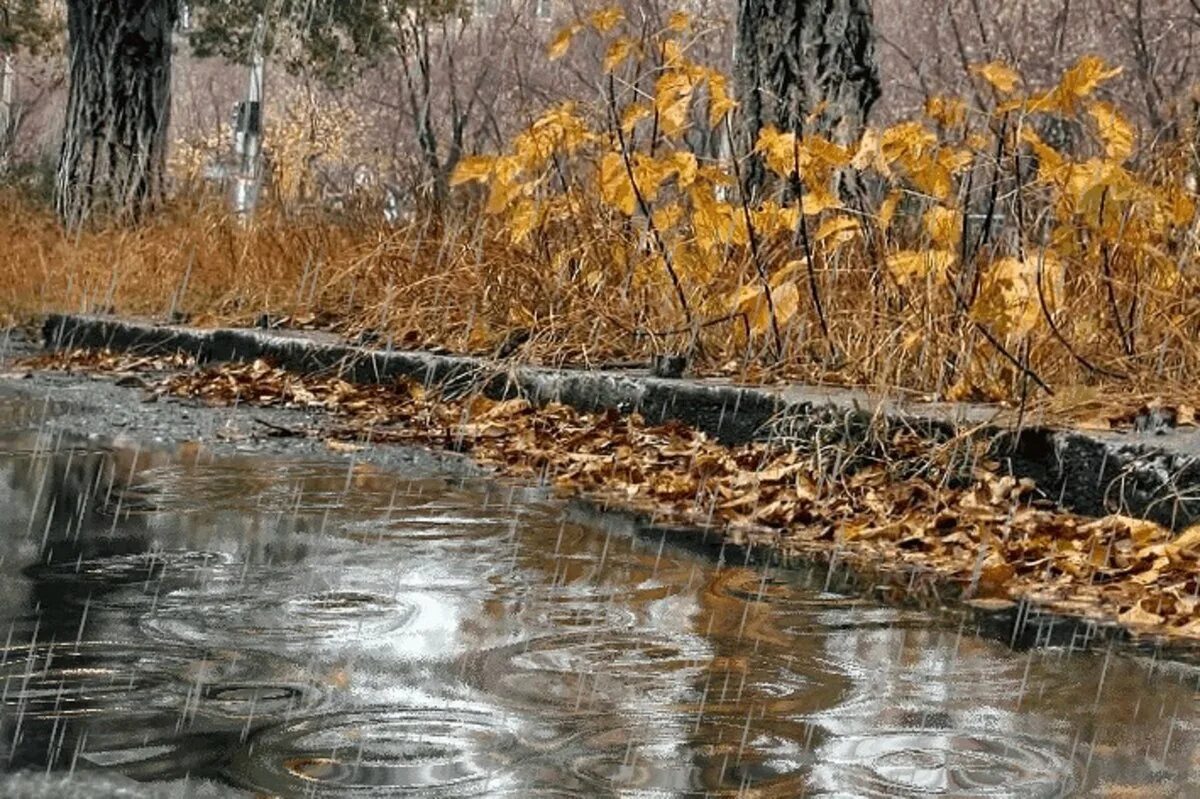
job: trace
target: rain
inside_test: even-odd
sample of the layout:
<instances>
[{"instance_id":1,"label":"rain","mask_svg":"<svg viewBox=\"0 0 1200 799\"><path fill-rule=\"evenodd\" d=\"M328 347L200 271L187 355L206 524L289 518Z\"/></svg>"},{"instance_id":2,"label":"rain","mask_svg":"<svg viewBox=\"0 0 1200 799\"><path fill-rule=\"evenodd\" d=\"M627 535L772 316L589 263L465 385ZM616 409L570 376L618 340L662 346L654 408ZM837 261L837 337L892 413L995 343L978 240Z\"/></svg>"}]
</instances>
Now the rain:
<instances>
[{"instance_id":1,"label":"rain","mask_svg":"<svg viewBox=\"0 0 1200 799\"><path fill-rule=\"evenodd\" d=\"M917 0L560 3L550 0L423 3L383 0L0 0L0 786L0 797L46 797L449 797L1170 799L1200 795L1200 442L1197 419L1196 114L1189 49L1200 11L1099 0L1031 0L1016 10Z\"/></svg>"}]
</instances>

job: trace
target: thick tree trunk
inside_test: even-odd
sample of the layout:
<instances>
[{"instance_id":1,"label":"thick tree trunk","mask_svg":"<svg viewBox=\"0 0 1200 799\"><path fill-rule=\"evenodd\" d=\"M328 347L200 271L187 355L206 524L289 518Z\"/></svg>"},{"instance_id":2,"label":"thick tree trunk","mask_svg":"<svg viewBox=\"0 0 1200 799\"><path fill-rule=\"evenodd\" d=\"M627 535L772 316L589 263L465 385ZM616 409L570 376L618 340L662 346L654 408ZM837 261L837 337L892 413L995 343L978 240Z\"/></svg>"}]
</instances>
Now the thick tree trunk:
<instances>
[{"instance_id":1,"label":"thick tree trunk","mask_svg":"<svg viewBox=\"0 0 1200 799\"><path fill-rule=\"evenodd\" d=\"M741 117L742 148L752 148L762 127L773 125L781 130L823 134L841 143L853 142L861 134L867 115L881 92L874 50L874 31L870 0L740 0L734 70ZM752 187L761 184L761 166L752 159L747 178Z\"/></svg>"},{"instance_id":2,"label":"thick tree trunk","mask_svg":"<svg viewBox=\"0 0 1200 799\"><path fill-rule=\"evenodd\" d=\"M67 0L68 17L70 89L56 184L56 211L70 229L98 219L135 220L159 200L163 191L170 99L172 34L179 6L178 0Z\"/></svg>"}]
</instances>

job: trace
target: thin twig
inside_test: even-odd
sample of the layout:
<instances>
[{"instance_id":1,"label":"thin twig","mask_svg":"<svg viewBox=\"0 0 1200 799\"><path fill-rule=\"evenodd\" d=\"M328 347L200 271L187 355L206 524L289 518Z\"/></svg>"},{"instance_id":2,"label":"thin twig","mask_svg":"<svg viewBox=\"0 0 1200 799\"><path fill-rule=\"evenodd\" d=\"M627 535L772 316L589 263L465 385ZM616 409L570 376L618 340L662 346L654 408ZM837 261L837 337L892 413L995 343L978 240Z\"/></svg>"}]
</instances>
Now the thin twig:
<instances>
[{"instance_id":1,"label":"thin twig","mask_svg":"<svg viewBox=\"0 0 1200 799\"><path fill-rule=\"evenodd\" d=\"M737 154L733 149L734 145L731 126L727 115L725 119L728 134L730 138L731 156L730 161L734 175L734 179L739 188L739 196L748 234L748 240L752 258L763 289L768 309L775 345L777 359L783 359L783 345L767 270L762 260L758 245L757 233L752 221L745 186L742 182Z\"/></svg>"},{"instance_id":2,"label":"thin twig","mask_svg":"<svg viewBox=\"0 0 1200 799\"><path fill-rule=\"evenodd\" d=\"M674 267L670 254L654 221L648 204L636 181L619 116L616 110L615 85L613 77L610 73L608 84L609 106L620 148L623 163L640 211L646 220L647 226L663 259L685 317L690 325L692 321L692 314L682 284Z\"/></svg>"}]
</instances>

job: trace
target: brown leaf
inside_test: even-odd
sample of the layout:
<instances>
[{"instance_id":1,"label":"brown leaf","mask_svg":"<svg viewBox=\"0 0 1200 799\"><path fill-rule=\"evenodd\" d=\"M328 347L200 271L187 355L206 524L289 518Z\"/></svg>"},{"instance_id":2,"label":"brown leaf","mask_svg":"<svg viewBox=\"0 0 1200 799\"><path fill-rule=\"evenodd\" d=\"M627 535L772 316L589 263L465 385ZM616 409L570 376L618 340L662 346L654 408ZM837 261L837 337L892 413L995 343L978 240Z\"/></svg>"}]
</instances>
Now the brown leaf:
<instances>
[{"instance_id":1,"label":"brown leaf","mask_svg":"<svg viewBox=\"0 0 1200 799\"><path fill-rule=\"evenodd\" d=\"M1162 625L1164 621L1163 617L1157 614L1144 610L1139 603L1118 616L1118 621L1123 625L1136 628L1147 628L1156 627Z\"/></svg>"}]
</instances>

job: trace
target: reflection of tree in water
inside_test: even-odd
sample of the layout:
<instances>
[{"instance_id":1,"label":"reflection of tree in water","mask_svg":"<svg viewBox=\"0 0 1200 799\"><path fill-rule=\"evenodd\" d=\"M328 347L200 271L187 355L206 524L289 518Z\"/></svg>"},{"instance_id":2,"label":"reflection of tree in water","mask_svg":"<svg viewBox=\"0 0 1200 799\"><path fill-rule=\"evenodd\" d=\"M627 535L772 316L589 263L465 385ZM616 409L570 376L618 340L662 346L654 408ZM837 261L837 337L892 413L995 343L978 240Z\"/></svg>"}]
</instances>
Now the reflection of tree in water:
<instances>
[{"instance_id":1,"label":"reflection of tree in water","mask_svg":"<svg viewBox=\"0 0 1200 799\"><path fill-rule=\"evenodd\" d=\"M180 719L178 707L157 708L158 720L130 720L126 712L189 667L188 654L173 653L169 645L146 642L138 628L138 615L156 599L198 575L212 554L203 551L213 530L244 540L255 537L259 517L230 509L214 512L158 511L146 492L165 469L177 479L189 471L175 453L160 450L104 449L80 440L29 435L8 438L0 447L0 506L7 540L1 565L0 610L11 622L0 673L4 697L0 702L0 738L8 744L0 753L12 768L68 768L84 749L102 748L108 739L127 741L129 724L162 723L164 737L172 736ZM241 498L252 495L269 476L246 470L234 475L227 491ZM304 558L303 546L271 554L283 560ZM182 496L192 507L205 508L203 496Z\"/></svg>"},{"instance_id":2,"label":"reflection of tree in water","mask_svg":"<svg viewBox=\"0 0 1200 799\"><path fill-rule=\"evenodd\" d=\"M30 435L11 440L5 449L21 453L0 462L0 470L6 490L3 500L7 534L3 597L5 615L11 620L4 670L6 687L0 722L0 734L9 743L7 757L11 768L38 767L69 761L79 743L83 725L73 720L40 717L74 699L69 685L61 685L55 697L53 658L39 658L40 647L62 646L92 638L87 611L91 599L113 589L102 580L62 580L65 565L139 551L145 546L144 524L133 518L118 523L106 512L105 499L119 480L113 455L69 440ZM92 664L87 657L74 660L73 669L87 669ZM27 664L24 674L18 664Z\"/></svg>"}]
</instances>

